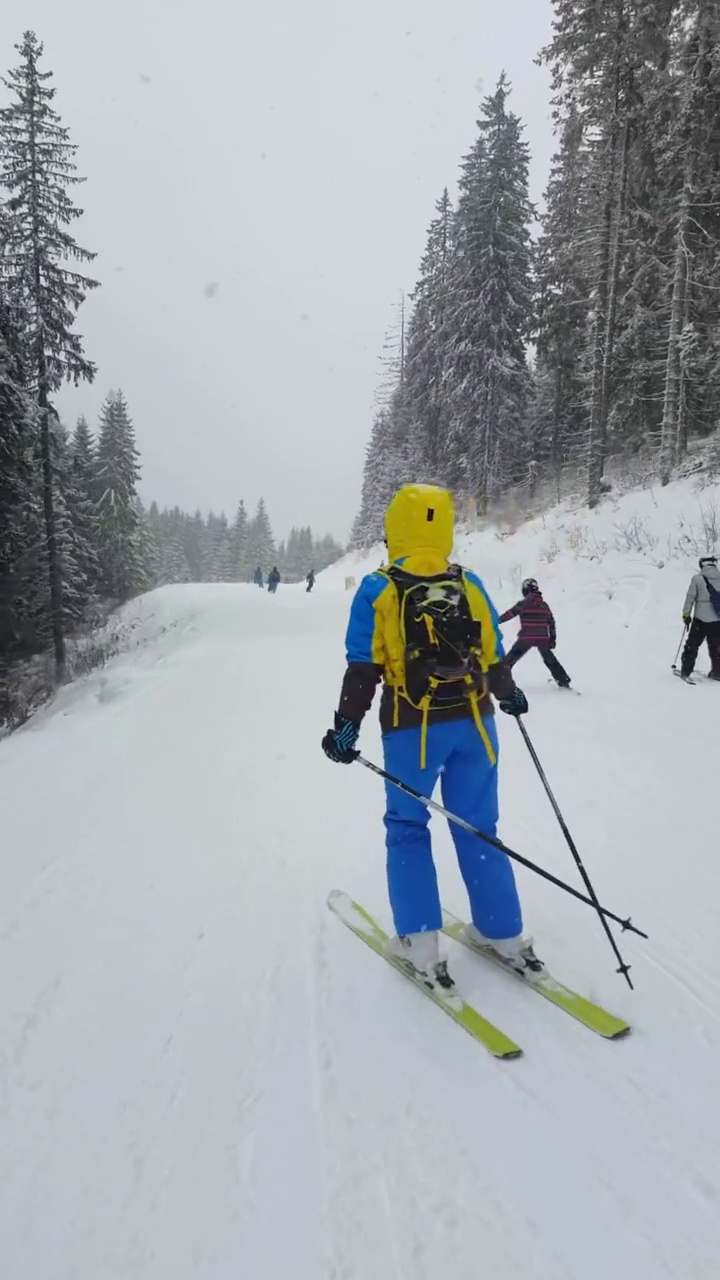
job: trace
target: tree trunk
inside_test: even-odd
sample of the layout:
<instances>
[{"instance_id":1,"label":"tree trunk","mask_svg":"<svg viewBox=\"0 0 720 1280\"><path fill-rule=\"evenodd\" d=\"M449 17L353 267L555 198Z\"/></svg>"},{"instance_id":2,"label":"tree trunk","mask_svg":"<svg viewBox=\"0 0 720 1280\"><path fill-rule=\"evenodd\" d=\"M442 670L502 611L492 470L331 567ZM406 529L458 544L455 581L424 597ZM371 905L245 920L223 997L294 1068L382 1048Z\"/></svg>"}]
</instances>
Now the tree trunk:
<instances>
[{"instance_id":1,"label":"tree trunk","mask_svg":"<svg viewBox=\"0 0 720 1280\"><path fill-rule=\"evenodd\" d=\"M48 368L42 333L42 324L39 325L33 361L37 375L37 401L40 419L40 436L43 485L43 500L50 593L50 604L56 680L58 684L64 680L66 660L63 620L63 589L62 572L58 550L53 491L53 473L49 416L51 411L48 396ZM29 97L30 135L29 146L33 196L32 219L33 270L34 278L34 302L39 317L42 310L40 227L37 199L39 183L37 156L37 114L35 88L33 84Z\"/></svg>"},{"instance_id":2,"label":"tree trunk","mask_svg":"<svg viewBox=\"0 0 720 1280\"><path fill-rule=\"evenodd\" d=\"M618 154L620 131L622 66L624 33L624 2L620 0L616 10L615 57L612 111L608 134L608 163L601 222L601 245L595 316L593 328L593 353L591 395L591 412L588 448L588 506L593 509L600 502L607 451L607 389L615 325L617 278L619 269L621 222L626 181L627 157L626 149L629 143L629 123L626 118L623 129L622 156L618 178Z\"/></svg>"},{"instance_id":3,"label":"tree trunk","mask_svg":"<svg viewBox=\"0 0 720 1280\"><path fill-rule=\"evenodd\" d=\"M50 416L51 411L45 390L41 383L38 398L40 417L40 434L43 481L43 499L50 593L51 617L56 679L61 684L65 675L66 658L63 619L63 584L57 537L54 506L52 457L51 453Z\"/></svg>"},{"instance_id":4,"label":"tree trunk","mask_svg":"<svg viewBox=\"0 0 720 1280\"><path fill-rule=\"evenodd\" d=\"M676 226L673 280L666 365L661 442L661 479L663 486L669 482L673 465L682 457L687 445L687 419L683 403L683 375L681 351L682 332L687 317L688 293L692 257L690 244L692 212L695 190L695 158L698 151L698 124L711 67L710 54L716 38L717 17L715 0L710 5L704 4L698 13L695 32L697 51L691 75L691 88L685 103L685 128L683 138L685 161L682 191Z\"/></svg>"},{"instance_id":5,"label":"tree trunk","mask_svg":"<svg viewBox=\"0 0 720 1280\"><path fill-rule=\"evenodd\" d=\"M555 373L555 392L551 448L552 466L555 479L558 505L561 501L561 476L562 470L561 447L561 419L563 399L564 394L561 361L559 349L556 348L555 357L556 364Z\"/></svg>"},{"instance_id":6,"label":"tree trunk","mask_svg":"<svg viewBox=\"0 0 720 1280\"><path fill-rule=\"evenodd\" d=\"M476 486L476 494L483 514L487 514L489 494L489 482L491 443L491 427L494 417L494 381L492 369L486 372L483 400L484 424L483 422L484 435L481 468L480 484Z\"/></svg>"},{"instance_id":7,"label":"tree trunk","mask_svg":"<svg viewBox=\"0 0 720 1280\"><path fill-rule=\"evenodd\" d=\"M666 366L661 441L661 481L664 486L669 482L672 468L676 460L676 452L680 399L681 369L681 336L685 319L688 273L688 258L687 237L692 199L692 149L688 146L684 181L675 239L674 270Z\"/></svg>"},{"instance_id":8,"label":"tree trunk","mask_svg":"<svg viewBox=\"0 0 720 1280\"><path fill-rule=\"evenodd\" d=\"M609 407L609 386L615 335L621 250L627 191L628 158L630 139L630 122L626 119L623 129L623 139L620 151L620 164L616 187L617 194L614 207L612 243L609 266L608 300L604 340L602 383L602 409L603 425L606 432Z\"/></svg>"},{"instance_id":9,"label":"tree trunk","mask_svg":"<svg viewBox=\"0 0 720 1280\"><path fill-rule=\"evenodd\" d=\"M608 283L610 260L610 244L612 224L612 196L613 174L611 164L602 217L602 241L593 330L593 354L591 396L591 411L588 447L588 505L591 509L598 505L601 497L601 486L606 457L606 421L604 417L603 390L603 376L605 365L604 341L607 327Z\"/></svg>"}]
</instances>

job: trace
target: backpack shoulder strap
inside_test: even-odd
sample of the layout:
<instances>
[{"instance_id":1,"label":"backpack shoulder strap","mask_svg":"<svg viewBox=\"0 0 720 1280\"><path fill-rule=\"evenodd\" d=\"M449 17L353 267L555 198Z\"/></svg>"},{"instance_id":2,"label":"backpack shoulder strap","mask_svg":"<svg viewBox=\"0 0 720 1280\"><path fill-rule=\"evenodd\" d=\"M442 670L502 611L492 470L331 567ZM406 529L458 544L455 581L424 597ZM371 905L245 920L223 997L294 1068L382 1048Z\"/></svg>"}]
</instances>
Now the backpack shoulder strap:
<instances>
[{"instance_id":1,"label":"backpack shoulder strap","mask_svg":"<svg viewBox=\"0 0 720 1280\"><path fill-rule=\"evenodd\" d=\"M425 582L430 583L450 580L463 580L463 570L461 566L456 564L449 564L447 569L435 574L418 576L410 573L400 565L393 564L383 571L388 578L397 583L408 585L417 582Z\"/></svg>"}]
</instances>

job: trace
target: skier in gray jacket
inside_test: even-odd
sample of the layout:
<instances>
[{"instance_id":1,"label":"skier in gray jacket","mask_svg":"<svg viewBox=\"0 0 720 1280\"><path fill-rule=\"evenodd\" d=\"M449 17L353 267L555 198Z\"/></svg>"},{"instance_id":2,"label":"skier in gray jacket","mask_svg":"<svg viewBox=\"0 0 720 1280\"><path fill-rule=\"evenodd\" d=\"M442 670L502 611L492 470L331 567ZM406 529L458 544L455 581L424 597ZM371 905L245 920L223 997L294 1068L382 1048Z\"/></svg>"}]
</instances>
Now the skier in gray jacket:
<instances>
[{"instance_id":1,"label":"skier in gray jacket","mask_svg":"<svg viewBox=\"0 0 720 1280\"><path fill-rule=\"evenodd\" d=\"M720 595L720 574L716 556L704 556L699 561L700 572L693 576L687 594L683 610L683 620L689 629L682 656L681 673L685 679L693 672L698 653L703 641L707 642L711 663L710 678L720 680L720 610L717 606L717 596L714 604L709 585Z\"/></svg>"}]
</instances>

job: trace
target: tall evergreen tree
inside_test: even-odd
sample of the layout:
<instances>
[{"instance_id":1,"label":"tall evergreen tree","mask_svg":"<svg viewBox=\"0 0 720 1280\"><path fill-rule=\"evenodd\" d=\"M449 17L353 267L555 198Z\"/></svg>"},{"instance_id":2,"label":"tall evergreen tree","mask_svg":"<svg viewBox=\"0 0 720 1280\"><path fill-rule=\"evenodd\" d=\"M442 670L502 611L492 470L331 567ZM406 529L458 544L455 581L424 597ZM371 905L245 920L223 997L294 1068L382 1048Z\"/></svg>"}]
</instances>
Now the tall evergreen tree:
<instances>
[{"instance_id":1,"label":"tall evergreen tree","mask_svg":"<svg viewBox=\"0 0 720 1280\"><path fill-rule=\"evenodd\" d=\"M79 416L71 443L71 452L73 467L78 484L89 499L93 498L96 485L95 450L94 441L88 424L84 416Z\"/></svg>"},{"instance_id":2,"label":"tall evergreen tree","mask_svg":"<svg viewBox=\"0 0 720 1280\"><path fill-rule=\"evenodd\" d=\"M137 531L137 567L136 592L149 590L161 584L160 571L160 550L156 536L155 527L141 501L138 497L135 503L138 522Z\"/></svg>"},{"instance_id":3,"label":"tall evergreen tree","mask_svg":"<svg viewBox=\"0 0 720 1280\"><path fill-rule=\"evenodd\" d=\"M253 570L249 567L247 555L248 517L242 498L239 502L231 532L231 548L233 569L232 580L241 582L249 580Z\"/></svg>"},{"instance_id":4,"label":"tall evergreen tree","mask_svg":"<svg viewBox=\"0 0 720 1280\"><path fill-rule=\"evenodd\" d=\"M76 449L77 435L70 439L60 424L56 424L53 433L53 449L55 460L56 488L56 517L61 569L63 573L63 615L69 627L81 620L88 604L95 603L100 590L100 565L96 550L99 539L99 523L92 493L92 476L85 468L88 458L79 458Z\"/></svg>"},{"instance_id":5,"label":"tall evergreen tree","mask_svg":"<svg viewBox=\"0 0 720 1280\"><path fill-rule=\"evenodd\" d=\"M413 455L423 467L429 478L442 479L444 475L447 427L447 410L445 372L445 354L447 339L447 319L451 304L453 233L453 211L447 187L436 205L436 218L431 222L428 232L426 250L421 262L419 279L413 297L413 310L408 325L407 356L405 364L406 400L409 416Z\"/></svg>"},{"instance_id":6,"label":"tall evergreen tree","mask_svg":"<svg viewBox=\"0 0 720 1280\"><path fill-rule=\"evenodd\" d=\"M553 161L549 183L545 195L545 213L535 255L536 306L535 335L537 356L535 421L537 456L559 483L561 470L573 451L585 444L587 430L584 370L585 346L591 285L586 243L591 231L592 212L589 199L590 158L580 115L572 103L566 113L558 112L556 122L560 135L560 147Z\"/></svg>"},{"instance_id":7,"label":"tall evergreen tree","mask_svg":"<svg viewBox=\"0 0 720 1280\"><path fill-rule=\"evenodd\" d=\"M84 483L89 479L77 470L73 443L60 423L55 421L52 432L52 448L55 461L55 506L58 552L63 584L63 617L66 629L70 630L83 619L89 605L95 602L100 578L98 555L98 524L97 513L90 493Z\"/></svg>"},{"instance_id":8,"label":"tall evergreen tree","mask_svg":"<svg viewBox=\"0 0 720 1280\"><path fill-rule=\"evenodd\" d=\"M99 525L99 554L104 594L109 598L122 603L144 587L145 579L140 532L140 521L136 486L140 474L133 427L123 393L110 391L101 410L96 462L97 507Z\"/></svg>"},{"instance_id":9,"label":"tall evergreen tree","mask_svg":"<svg viewBox=\"0 0 720 1280\"><path fill-rule=\"evenodd\" d=\"M628 216L633 204L633 184L650 126L647 104L654 77L661 73L667 57L667 30L678 0L612 0L600 6L593 0L555 0L554 37L542 56L552 69L556 112L566 120L573 112L591 146L590 195L592 211L585 251L592 285L587 338L588 464L588 500L591 507L599 502L609 449L608 429L616 387L615 346L623 316L622 293L623 270L630 243Z\"/></svg>"},{"instance_id":10,"label":"tall evergreen tree","mask_svg":"<svg viewBox=\"0 0 720 1280\"><path fill-rule=\"evenodd\" d=\"M715 425L720 407L719 390L720 346L716 299L720 269L720 142L717 123L720 110L720 8L716 0L686 0L679 7L674 46L672 110L668 111L667 145L663 155L663 175L671 193L672 283L670 288L662 415L661 466L663 484L668 482L673 464L680 460L687 446L690 416L699 418L705 430Z\"/></svg>"},{"instance_id":11,"label":"tall evergreen tree","mask_svg":"<svg viewBox=\"0 0 720 1280\"><path fill-rule=\"evenodd\" d=\"M519 118L506 109L510 88L503 74L493 95L484 100L476 143L463 163L457 214L457 237L446 365L450 384L449 437L450 481L485 508L489 498L520 473L526 463L524 434L531 384L526 357L526 337L531 327L532 307L530 228L533 212L528 195L528 152Z\"/></svg>"},{"instance_id":12,"label":"tall evergreen tree","mask_svg":"<svg viewBox=\"0 0 720 1280\"><path fill-rule=\"evenodd\" d=\"M360 510L353 526L350 543L352 549L367 548L384 537L384 515L390 500L399 487L418 478L408 444L397 441L393 428L391 409L378 412L375 417L365 459Z\"/></svg>"},{"instance_id":13,"label":"tall evergreen tree","mask_svg":"<svg viewBox=\"0 0 720 1280\"><path fill-rule=\"evenodd\" d=\"M254 569L259 566L266 572L273 567L276 557L276 548L269 517L263 498L260 498L255 514L248 526L247 548L248 562Z\"/></svg>"},{"instance_id":14,"label":"tall evergreen tree","mask_svg":"<svg viewBox=\"0 0 720 1280\"><path fill-rule=\"evenodd\" d=\"M56 671L60 680L64 671L63 585L55 517L55 481L52 448L52 395L64 381L93 380L94 366L84 356L81 337L72 330L76 314L87 293L98 283L66 265L69 261L88 262L95 256L75 242L67 228L82 213L70 200L69 188L83 180L76 176L73 146L52 105L56 90L48 84L52 73L38 70L43 47L29 30L18 47L21 62L4 81L12 101L0 111L0 185L9 193L3 221L4 250L0 266L12 297L16 299L24 318L23 350L27 384L37 405L43 479L43 501Z\"/></svg>"},{"instance_id":15,"label":"tall evergreen tree","mask_svg":"<svg viewBox=\"0 0 720 1280\"><path fill-rule=\"evenodd\" d=\"M64 450L64 466L61 478L61 489L68 513L76 550L76 557L84 576L88 601L96 596L100 588L100 567L98 557L99 531L99 521L96 503L96 472L94 442L85 417L79 417L72 437Z\"/></svg>"},{"instance_id":16,"label":"tall evergreen tree","mask_svg":"<svg viewBox=\"0 0 720 1280\"><path fill-rule=\"evenodd\" d=\"M22 587L19 563L25 540L24 518L30 495L31 468L30 464L31 436L29 407L23 383L23 373L20 355L20 335L0 292L0 666L4 655L17 647L20 638L17 611L17 599Z\"/></svg>"},{"instance_id":17,"label":"tall evergreen tree","mask_svg":"<svg viewBox=\"0 0 720 1280\"><path fill-rule=\"evenodd\" d=\"M187 581L199 582L203 580L203 573L204 551L206 536L206 526L200 511L196 510L193 516L186 519L182 533L182 544L189 574Z\"/></svg>"},{"instance_id":18,"label":"tall evergreen tree","mask_svg":"<svg viewBox=\"0 0 720 1280\"><path fill-rule=\"evenodd\" d=\"M232 537L225 514L221 513L219 517L212 517L211 547L209 571L210 582L230 582L235 580L235 561L232 544Z\"/></svg>"}]
</instances>

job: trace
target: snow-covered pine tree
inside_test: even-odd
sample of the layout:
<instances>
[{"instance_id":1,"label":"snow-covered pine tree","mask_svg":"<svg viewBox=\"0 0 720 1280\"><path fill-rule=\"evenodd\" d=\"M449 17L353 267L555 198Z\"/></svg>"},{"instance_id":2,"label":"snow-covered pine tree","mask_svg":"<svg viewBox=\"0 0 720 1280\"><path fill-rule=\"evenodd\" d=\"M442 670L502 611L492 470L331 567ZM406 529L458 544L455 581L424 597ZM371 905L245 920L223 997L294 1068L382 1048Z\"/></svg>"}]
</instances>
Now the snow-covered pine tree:
<instances>
[{"instance_id":1,"label":"snow-covered pine tree","mask_svg":"<svg viewBox=\"0 0 720 1280\"><path fill-rule=\"evenodd\" d=\"M418 477L413 474L413 463L406 448L398 448L390 412L381 410L376 413L364 465L360 510L353 526L350 545L354 549L365 549L384 538L384 517L388 504L398 488Z\"/></svg>"},{"instance_id":2,"label":"snow-covered pine tree","mask_svg":"<svg viewBox=\"0 0 720 1280\"><path fill-rule=\"evenodd\" d=\"M52 441L52 453L56 478L56 499L59 551L64 587L64 619L68 630L83 619L89 606L96 603L100 590L100 568L98 556L99 527L98 516L92 493L93 477L86 469L88 462L92 468L92 453L79 456L75 451L76 435L70 438L62 425L58 422L53 424ZM81 448L85 447L81 431Z\"/></svg>"},{"instance_id":3,"label":"snow-covered pine tree","mask_svg":"<svg viewBox=\"0 0 720 1280\"><path fill-rule=\"evenodd\" d=\"M182 534L182 543L189 573L188 581L199 582L203 581L203 567L207 534L206 524L200 511L196 510L192 517L187 517L184 522Z\"/></svg>"},{"instance_id":4,"label":"snow-covered pine tree","mask_svg":"<svg viewBox=\"0 0 720 1280\"><path fill-rule=\"evenodd\" d=\"M666 337L661 443L661 472L663 484L669 482L672 466L681 459L686 449L691 419L699 435L716 426L720 404L720 335L717 322L717 301L720 277L720 140L717 121L720 110L720 7L716 0L685 0L678 5L673 45L671 109L666 112L667 136L661 163L669 205L672 254Z\"/></svg>"},{"instance_id":5,"label":"snow-covered pine tree","mask_svg":"<svg viewBox=\"0 0 720 1280\"><path fill-rule=\"evenodd\" d=\"M375 395L376 404L383 408L389 408L395 396L398 387L402 385L405 377L408 315L408 306L405 294L401 292L393 321L384 338L382 354L379 359L380 367L380 376Z\"/></svg>"},{"instance_id":6,"label":"snow-covered pine tree","mask_svg":"<svg viewBox=\"0 0 720 1280\"><path fill-rule=\"evenodd\" d=\"M148 520L158 552L158 586L169 581L166 571L167 549L169 540L168 521L168 514L167 509L160 512L157 502L153 501L148 511Z\"/></svg>"},{"instance_id":7,"label":"snow-covered pine tree","mask_svg":"<svg viewBox=\"0 0 720 1280\"><path fill-rule=\"evenodd\" d=\"M89 499L93 500L95 489L95 444L88 423L84 416L80 416L77 421L70 448L72 459L73 467L78 484Z\"/></svg>"},{"instance_id":8,"label":"snow-covered pine tree","mask_svg":"<svg viewBox=\"0 0 720 1280\"><path fill-rule=\"evenodd\" d=\"M264 499L260 498L254 516L248 526L247 549L248 562L253 573L258 566L262 568L265 574L274 566L276 558L276 548L271 525Z\"/></svg>"},{"instance_id":9,"label":"snow-covered pine tree","mask_svg":"<svg viewBox=\"0 0 720 1280\"><path fill-rule=\"evenodd\" d=\"M100 588L100 568L98 556L99 538L99 521L95 498L96 475L94 444L88 424L84 417L80 417L69 443L63 443L63 463L60 479L60 485L66 508L77 561L81 568L85 583L86 602L98 595Z\"/></svg>"},{"instance_id":10,"label":"snow-covered pine tree","mask_svg":"<svg viewBox=\"0 0 720 1280\"><path fill-rule=\"evenodd\" d=\"M0 673L6 659L20 647L21 639L17 612L18 598L22 590L20 562L26 540L26 519L31 479L31 428L29 407L23 383L23 370L20 355L20 334L0 291Z\"/></svg>"},{"instance_id":11,"label":"snow-covered pine tree","mask_svg":"<svg viewBox=\"0 0 720 1280\"><path fill-rule=\"evenodd\" d=\"M75 468L72 442L61 423L53 420L51 438L52 455L55 480L55 505L58 551L63 583L63 618L66 632L70 632L86 617L88 607L96 602L100 579L100 571L97 552L98 534L97 512L89 494L80 486Z\"/></svg>"},{"instance_id":12,"label":"snow-covered pine tree","mask_svg":"<svg viewBox=\"0 0 720 1280\"><path fill-rule=\"evenodd\" d=\"M148 591L160 584L160 553L153 527L149 519L149 515L140 498L136 496L135 503L137 522L138 571L137 578L136 592Z\"/></svg>"},{"instance_id":13,"label":"snow-covered pine tree","mask_svg":"<svg viewBox=\"0 0 720 1280\"><path fill-rule=\"evenodd\" d=\"M309 571L313 568L314 544L311 528L307 526L299 529L298 546L298 557L297 572L298 580L303 580L307 575Z\"/></svg>"},{"instance_id":14,"label":"snow-covered pine tree","mask_svg":"<svg viewBox=\"0 0 720 1280\"><path fill-rule=\"evenodd\" d=\"M159 532L159 514L157 503L153 502L147 510L139 503L140 519L140 543L142 551L147 588L152 589L163 585L161 544Z\"/></svg>"},{"instance_id":15,"label":"snow-covered pine tree","mask_svg":"<svg viewBox=\"0 0 720 1280\"><path fill-rule=\"evenodd\" d=\"M410 420L410 431L413 455L426 480L444 481L447 423L445 369L446 320L450 303L452 251L453 247L453 211L447 187L436 205L436 216L429 226L425 253L421 261L419 278L413 296L413 308L407 327L407 351L404 368L405 399Z\"/></svg>"},{"instance_id":16,"label":"snow-covered pine tree","mask_svg":"<svg viewBox=\"0 0 720 1280\"><path fill-rule=\"evenodd\" d=\"M165 548L161 563L162 567L162 577L164 582L170 584L186 583L192 580L185 552L180 541L176 539L172 539Z\"/></svg>"},{"instance_id":17,"label":"snow-covered pine tree","mask_svg":"<svg viewBox=\"0 0 720 1280\"><path fill-rule=\"evenodd\" d=\"M139 529L139 515L136 486L140 474L133 427L122 391L110 391L101 409L96 458L96 486L99 529L98 546L103 593L108 598L120 603L145 588L146 582Z\"/></svg>"},{"instance_id":18,"label":"snow-covered pine tree","mask_svg":"<svg viewBox=\"0 0 720 1280\"><path fill-rule=\"evenodd\" d=\"M552 68L555 109L564 114L575 111L591 148L591 234L585 237L592 291L587 340L588 396L588 504L593 507L600 500L609 448L608 426L617 389L615 354L616 340L628 311L622 295L624 268L631 242L628 222L629 210L636 209L635 196L639 189L638 173L644 171L648 139L658 122L651 118L648 109L655 78L666 73L668 27L679 0L614 0L599 6L595 0L555 0L554 37L541 56Z\"/></svg>"},{"instance_id":19,"label":"snow-covered pine tree","mask_svg":"<svg viewBox=\"0 0 720 1280\"><path fill-rule=\"evenodd\" d=\"M310 527L296 528L292 527L287 544L283 549L284 555L278 548L278 566L285 577L290 581L300 581L304 579L309 571L313 566L314 543Z\"/></svg>"},{"instance_id":20,"label":"snow-covered pine tree","mask_svg":"<svg viewBox=\"0 0 720 1280\"><path fill-rule=\"evenodd\" d=\"M277 550L277 563L284 580L296 580L298 576L298 528L292 527L287 542L281 542Z\"/></svg>"},{"instance_id":21,"label":"snow-covered pine tree","mask_svg":"<svg viewBox=\"0 0 720 1280\"><path fill-rule=\"evenodd\" d=\"M31 477L23 509L23 535L21 552L17 562L19 588L16 599L15 615L22 641L18 653L40 653L53 645L54 622L47 583L47 553L44 506L44 478L42 465L40 432L35 431L31 454ZM92 564L93 549L79 546L68 507L75 495L69 444L65 431L53 415L51 419L50 443L54 482L54 511L57 560L63 583L61 620L64 634L73 629L83 618L92 595L82 561L85 550Z\"/></svg>"},{"instance_id":22,"label":"snow-covered pine tree","mask_svg":"<svg viewBox=\"0 0 720 1280\"><path fill-rule=\"evenodd\" d=\"M446 354L446 375L449 386L448 466L450 482L485 508L489 499L521 474L528 457L525 434L531 385L526 356L526 338L531 326L533 298L531 284L530 229L533 211L528 194L528 152L519 118L506 108L510 87L503 73L495 93L484 100L475 145L463 162L456 222L456 240Z\"/></svg>"},{"instance_id":23,"label":"snow-covered pine tree","mask_svg":"<svg viewBox=\"0 0 720 1280\"><path fill-rule=\"evenodd\" d=\"M219 517L213 517L212 528L212 548L210 566L210 582L230 582L236 580L236 564L232 542L232 534L229 528L226 515L223 511Z\"/></svg>"},{"instance_id":24,"label":"snow-covered pine tree","mask_svg":"<svg viewBox=\"0 0 720 1280\"><path fill-rule=\"evenodd\" d=\"M240 498L231 530L231 545L233 572L232 580L238 582L245 582L250 580L252 573L247 558L248 518L244 502Z\"/></svg>"},{"instance_id":25,"label":"snow-covered pine tree","mask_svg":"<svg viewBox=\"0 0 720 1280\"><path fill-rule=\"evenodd\" d=\"M313 551L313 567L317 573L337 561L344 553L344 549L329 533L315 543Z\"/></svg>"},{"instance_id":26,"label":"snow-covered pine tree","mask_svg":"<svg viewBox=\"0 0 720 1280\"><path fill-rule=\"evenodd\" d=\"M97 283L66 264L89 262L95 255L80 247L67 229L82 212L71 201L68 189L82 181L77 175L74 160L76 150L52 105L56 90L50 86L51 73L38 70L44 48L30 30L17 47L21 62L4 80L11 101L0 110L0 186L8 193L3 220L4 251L0 260L3 278L24 319L23 352L26 384L37 406L43 478L43 501L56 675L61 680L64 672L63 586L55 517L55 491L51 439L52 394L66 381L92 380L96 369L84 356L81 336L72 330L76 315L87 294Z\"/></svg>"},{"instance_id":27,"label":"snow-covered pine tree","mask_svg":"<svg viewBox=\"0 0 720 1280\"><path fill-rule=\"evenodd\" d=\"M542 231L535 250L536 305L535 310L536 374L535 433L535 456L545 471L551 471L560 492L561 469L573 454L585 449L587 424L583 370L590 290L589 264L586 246L590 230L589 172L590 160L581 118L572 102L568 108L556 111L556 128L559 133L559 150L553 160L542 222Z\"/></svg>"}]
</instances>

